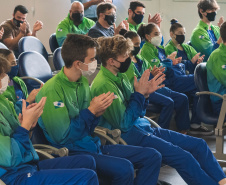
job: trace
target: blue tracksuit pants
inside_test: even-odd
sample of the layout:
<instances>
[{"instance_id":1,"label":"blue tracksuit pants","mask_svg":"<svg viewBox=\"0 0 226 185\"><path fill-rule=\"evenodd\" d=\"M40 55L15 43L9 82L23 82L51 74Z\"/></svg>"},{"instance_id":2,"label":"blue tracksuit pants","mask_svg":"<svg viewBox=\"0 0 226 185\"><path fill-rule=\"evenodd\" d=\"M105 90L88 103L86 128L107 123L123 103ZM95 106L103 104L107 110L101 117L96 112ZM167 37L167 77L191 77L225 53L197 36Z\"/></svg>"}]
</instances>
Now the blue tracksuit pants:
<instances>
[{"instance_id":1,"label":"blue tracksuit pants","mask_svg":"<svg viewBox=\"0 0 226 185\"><path fill-rule=\"evenodd\" d=\"M158 124L163 128L168 129L170 125L170 123L173 113L174 109L176 113L175 118L175 119L178 130L188 130L190 127L189 108L187 95L170 90L172 89L167 88L162 88L157 91L149 95L149 103L160 106L161 108L160 117L159 115Z\"/></svg>"},{"instance_id":2,"label":"blue tracksuit pants","mask_svg":"<svg viewBox=\"0 0 226 185\"><path fill-rule=\"evenodd\" d=\"M203 139L193 137L185 135L172 131L159 128L154 128L153 131L150 127L145 130L134 126L127 132L122 134L123 138L128 144L138 146L149 147L154 149L161 153L162 157L162 162L176 169L177 171L187 184L192 185L217 185L219 181L226 177L225 175L206 143Z\"/></svg>"},{"instance_id":3,"label":"blue tracksuit pants","mask_svg":"<svg viewBox=\"0 0 226 185\"><path fill-rule=\"evenodd\" d=\"M101 147L102 154L88 153L88 154L93 156L95 160L96 164L96 170L99 178L101 179L100 184L104 184L109 185L109 184L116 185L156 185L158 178L162 160L161 156L159 152L153 149L149 148L140 147L125 145L106 145ZM134 169L136 169L136 177L134 180ZM70 155L74 155L79 152L71 152Z\"/></svg>"},{"instance_id":4,"label":"blue tracksuit pants","mask_svg":"<svg viewBox=\"0 0 226 185\"><path fill-rule=\"evenodd\" d=\"M40 161L37 166L38 170L33 173L25 174L20 176L13 182L10 184L17 185L51 185L63 185L61 184L68 185L98 185L98 179L96 174L94 170L95 170L96 166L95 161L92 156L87 155L83 155L81 156L74 156L51 159Z\"/></svg>"}]
</instances>

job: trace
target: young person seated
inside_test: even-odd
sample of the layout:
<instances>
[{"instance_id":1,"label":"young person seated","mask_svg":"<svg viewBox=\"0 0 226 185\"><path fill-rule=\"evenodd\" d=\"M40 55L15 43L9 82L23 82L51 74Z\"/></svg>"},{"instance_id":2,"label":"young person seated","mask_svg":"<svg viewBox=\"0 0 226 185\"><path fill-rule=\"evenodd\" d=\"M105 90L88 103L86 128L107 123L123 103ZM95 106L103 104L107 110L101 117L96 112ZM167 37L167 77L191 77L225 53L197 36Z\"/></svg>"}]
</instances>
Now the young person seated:
<instances>
[{"instance_id":1,"label":"young person seated","mask_svg":"<svg viewBox=\"0 0 226 185\"><path fill-rule=\"evenodd\" d=\"M127 30L129 29L129 25L127 21L122 21L117 28L115 24L116 20L116 6L110 3L100 3L97 7L97 12L98 20L94 26L89 30L88 35L93 38L104 37L102 36L107 37L113 36L120 33L118 32L123 28Z\"/></svg>"},{"instance_id":2,"label":"young person seated","mask_svg":"<svg viewBox=\"0 0 226 185\"><path fill-rule=\"evenodd\" d=\"M27 87L23 80L17 76L19 67L16 61L15 55L14 54L11 50L5 49L0 49L0 56L8 60L11 66L11 69L8 74L9 78L9 82L8 86L6 90L2 95L6 97L9 101L13 102L15 111L16 111L17 115L22 112L22 99L25 99L27 105L31 104L35 102L35 98L40 89L35 89L29 93L28 92Z\"/></svg>"},{"instance_id":3,"label":"young person seated","mask_svg":"<svg viewBox=\"0 0 226 185\"><path fill-rule=\"evenodd\" d=\"M82 3L77 1L76 1L71 4L71 6L68 16L62 21L61 21L57 27L56 32L56 38L59 45L61 47L68 33L85 34L87 34L89 30L93 25L94 27L95 22L85 17L84 16L84 7Z\"/></svg>"},{"instance_id":4,"label":"young person seated","mask_svg":"<svg viewBox=\"0 0 226 185\"><path fill-rule=\"evenodd\" d=\"M225 81L226 73L226 28L226 22L224 22L221 27L220 30L220 34L223 41L224 42L220 44L219 48L212 52L212 54L210 56L206 66L207 68L207 79L209 90L209 91L221 94L222 95L226 94L226 85ZM221 109L222 103L222 99L219 98L215 96L210 96L213 108L213 112L214 111L216 115L219 115Z\"/></svg>"},{"instance_id":5,"label":"young person seated","mask_svg":"<svg viewBox=\"0 0 226 185\"><path fill-rule=\"evenodd\" d=\"M201 53L201 55L205 55L204 61L206 62L208 59L211 53L217 48L218 48L220 43L222 43L222 39L221 39L219 30L222 23L224 22L222 16L220 19L217 26L212 25L212 22L216 20L217 11L220 8L216 0L199 0L199 2L197 6L198 8L198 12L200 19L201 19L199 23L193 31L191 37L191 45L193 46L196 51Z\"/></svg>"},{"instance_id":6,"label":"young person seated","mask_svg":"<svg viewBox=\"0 0 226 185\"><path fill-rule=\"evenodd\" d=\"M35 127L39 117L43 112L46 100L46 96L42 98L39 103L36 103L26 106L25 100L23 100L22 114L18 116L14 111L13 104L1 94L7 89L9 77L6 73L10 70L10 63L4 58L0 57L0 123L0 178L5 184L10 185L32 184L37 185L62 184L69 185L75 184L82 185L98 185L98 181L96 173L94 172L96 165L94 159L90 156L87 155L79 156L64 157L40 161L38 155L33 147L29 137L29 130ZM82 169L75 169L80 168Z\"/></svg>"},{"instance_id":7,"label":"young person seated","mask_svg":"<svg viewBox=\"0 0 226 185\"><path fill-rule=\"evenodd\" d=\"M178 131L182 133L186 134L190 127L189 108L188 103L188 99L186 95L173 91L166 87L163 87L149 95L149 102L161 108L160 117L159 115L158 123L162 128L169 129L171 120L174 110L176 111L175 119ZM133 43L134 47L133 51L130 55L131 61L132 61L129 69L125 73L133 86L134 80L134 73L137 78L140 79L145 70L150 69L151 74L149 78L152 78L160 72L164 72L164 68L154 66L153 68L149 66L151 66L142 56L138 54L140 50L140 46L141 40L139 36L136 32L129 31L123 36L126 38L130 38Z\"/></svg>"},{"instance_id":8,"label":"young person seated","mask_svg":"<svg viewBox=\"0 0 226 185\"><path fill-rule=\"evenodd\" d=\"M163 163L175 168L187 184L197 185L202 184L210 185L215 184L225 184L226 182L225 174L216 160L205 141L202 139L189 136L172 131L159 128L151 128L150 124L147 120L143 118L148 101L149 94L163 86L164 85L160 85L164 80L164 76L160 73L154 77L151 81L149 81L150 71L146 70L138 82L136 78L134 80L134 87L132 87L125 73L129 67L131 62L129 55L134 45L128 40L121 36L115 36L108 38L99 38L98 41L100 46L97 53L102 63L101 69L94 80L91 89L92 98L101 94L109 92L113 92L117 97L110 106L106 109L99 125L111 129L120 129L122 133L122 137L128 144L137 146L150 147L161 153Z\"/></svg>"},{"instance_id":9,"label":"young person seated","mask_svg":"<svg viewBox=\"0 0 226 185\"><path fill-rule=\"evenodd\" d=\"M166 55L170 55L172 53L176 51L177 53L177 57L182 57L182 62L186 71L186 73L193 74L194 74L194 72L196 65L202 62L205 56L205 55L200 56L200 53L197 53L195 49L191 46L185 43L184 44L185 38L185 29L176 19L172 19L171 21L170 34L171 40L165 47L165 51Z\"/></svg>"},{"instance_id":10,"label":"young person seated","mask_svg":"<svg viewBox=\"0 0 226 185\"><path fill-rule=\"evenodd\" d=\"M161 164L161 159L160 154L152 149L140 147L136 147L127 145L109 145L101 146L99 137L92 137L95 128L99 123L101 116L114 100L114 94L109 91L100 95L95 97L91 101L90 90L87 78L85 76L90 75L96 70L97 62L95 58L96 54L97 43L91 38L84 35L68 34L66 39L62 47L62 57L65 63L65 67L53 78L46 82L36 97L38 103L42 97L47 97L47 100L44 112L39 120L39 123L48 141L55 147L68 147L70 155L87 154L91 155L95 158L97 172L98 176L107 184L120 185L131 185L135 184L140 185L156 184L158 177ZM137 169L136 177L134 180L134 168Z\"/></svg>"},{"instance_id":11,"label":"young person seated","mask_svg":"<svg viewBox=\"0 0 226 185\"><path fill-rule=\"evenodd\" d=\"M184 64L181 63L182 57L176 58L177 52L174 52L168 56L166 55L164 46L160 46L161 40L161 32L158 26L152 23L145 25L141 25L138 31L138 33L142 39L145 39L145 43L141 50L141 56L147 60L150 64L152 66L156 65L158 68L161 64L165 67L166 81L164 82L167 87L175 91L182 93L186 93L191 99L193 104L192 109L192 115L189 133L196 135L212 135L214 131L206 129L206 127L202 126L200 121L197 116L196 111L197 104L198 98L195 94L197 91L194 80L194 75L192 74L186 75Z\"/></svg>"}]
</instances>

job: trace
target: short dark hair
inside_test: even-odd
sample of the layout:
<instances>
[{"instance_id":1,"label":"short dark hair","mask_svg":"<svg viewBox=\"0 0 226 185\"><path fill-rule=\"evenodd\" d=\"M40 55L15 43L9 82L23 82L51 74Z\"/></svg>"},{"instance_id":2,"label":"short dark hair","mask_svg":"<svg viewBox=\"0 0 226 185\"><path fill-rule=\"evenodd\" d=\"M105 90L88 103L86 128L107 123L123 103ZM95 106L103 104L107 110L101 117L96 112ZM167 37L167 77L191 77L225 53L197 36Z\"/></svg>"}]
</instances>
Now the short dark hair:
<instances>
[{"instance_id":1,"label":"short dark hair","mask_svg":"<svg viewBox=\"0 0 226 185\"><path fill-rule=\"evenodd\" d=\"M179 23L177 19L173 19L169 22L171 22L170 32L174 32L173 33L179 28L183 28L182 24Z\"/></svg>"},{"instance_id":2,"label":"short dark hair","mask_svg":"<svg viewBox=\"0 0 226 185\"><path fill-rule=\"evenodd\" d=\"M0 48L0 56L6 57L6 58L11 54L13 53L11 50L7 49Z\"/></svg>"},{"instance_id":3,"label":"short dark hair","mask_svg":"<svg viewBox=\"0 0 226 185\"><path fill-rule=\"evenodd\" d=\"M7 73L11 70L11 66L8 60L4 57L0 56L0 75L3 73Z\"/></svg>"},{"instance_id":4,"label":"short dark hair","mask_svg":"<svg viewBox=\"0 0 226 185\"><path fill-rule=\"evenodd\" d=\"M224 44L225 42L226 44L226 22L224 22L221 26L220 30L220 34Z\"/></svg>"},{"instance_id":5,"label":"short dark hair","mask_svg":"<svg viewBox=\"0 0 226 185\"><path fill-rule=\"evenodd\" d=\"M136 32L132 31L127 31L124 35L125 38L130 38L131 40L136 37L139 36Z\"/></svg>"},{"instance_id":6,"label":"short dark hair","mask_svg":"<svg viewBox=\"0 0 226 185\"><path fill-rule=\"evenodd\" d=\"M99 5L98 3L97 10L97 17L99 18L100 13L104 13L108 10L113 9L111 8L115 9L116 12L116 6L111 3L100 3Z\"/></svg>"},{"instance_id":7,"label":"short dark hair","mask_svg":"<svg viewBox=\"0 0 226 185\"><path fill-rule=\"evenodd\" d=\"M132 1L131 3L130 1L130 5L129 9L130 9L134 12L135 11L137 7L141 7L145 8L145 5L142 3L138 1Z\"/></svg>"},{"instance_id":8,"label":"short dark hair","mask_svg":"<svg viewBox=\"0 0 226 185\"><path fill-rule=\"evenodd\" d=\"M14 16L17 11L18 11L22 13L23 14L27 14L28 12L27 8L25 6L21 5L17 5L14 10L14 14L13 12Z\"/></svg>"},{"instance_id":9,"label":"short dark hair","mask_svg":"<svg viewBox=\"0 0 226 185\"><path fill-rule=\"evenodd\" d=\"M145 24L141 24L139 28L137 34L138 32L138 35L142 38L140 39L145 39L146 41L146 39L145 35L148 34L149 35L154 30L155 26L158 26L154 23L150 23L146 25Z\"/></svg>"},{"instance_id":10,"label":"short dark hair","mask_svg":"<svg viewBox=\"0 0 226 185\"><path fill-rule=\"evenodd\" d=\"M78 60L82 62L84 62L84 60L87 56L87 51L89 48L93 48L98 47L98 43L93 39L90 37L85 35L73 34L68 34L62 46L61 53L66 67L69 68L71 67L74 61Z\"/></svg>"},{"instance_id":11,"label":"short dark hair","mask_svg":"<svg viewBox=\"0 0 226 185\"><path fill-rule=\"evenodd\" d=\"M215 1L217 0L200 0L197 6L198 8L198 13L200 18L202 19L203 17L201 13L200 14L200 9L201 9L205 12L207 10L218 10L219 8L219 6L217 2Z\"/></svg>"}]
</instances>

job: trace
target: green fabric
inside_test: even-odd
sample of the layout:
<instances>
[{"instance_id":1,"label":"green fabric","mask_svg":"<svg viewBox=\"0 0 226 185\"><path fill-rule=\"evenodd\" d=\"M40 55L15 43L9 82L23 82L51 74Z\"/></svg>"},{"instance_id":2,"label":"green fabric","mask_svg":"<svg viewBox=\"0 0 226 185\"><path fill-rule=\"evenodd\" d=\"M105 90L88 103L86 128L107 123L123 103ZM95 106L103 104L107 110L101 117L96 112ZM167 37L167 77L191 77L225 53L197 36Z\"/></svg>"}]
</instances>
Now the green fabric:
<instances>
[{"instance_id":1,"label":"green fabric","mask_svg":"<svg viewBox=\"0 0 226 185\"><path fill-rule=\"evenodd\" d=\"M67 34L71 33L80 34L84 35L87 34L91 27L93 27L95 24L95 22L88 18L84 17L82 23L77 26L75 26L73 22L70 18L70 14L68 14L68 16L62 21L61 21L57 27L56 32L56 38L59 45L60 46L62 46L64 41L66 38Z\"/></svg>"},{"instance_id":2,"label":"green fabric","mask_svg":"<svg viewBox=\"0 0 226 185\"><path fill-rule=\"evenodd\" d=\"M134 25L130 23L129 24L129 30L137 33L138 29L139 29L140 25L145 24L144 22L141 23L137 25ZM124 19L127 20L128 20L128 18Z\"/></svg>"},{"instance_id":3,"label":"green fabric","mask_svg":"<svg viewBox=\"0 0 226 185\"><path fill-rule=\"evenodd\" d=\"M15 92L14 86L8 86L7 89L2 95L6 97L7 99L15 104L17 102L17 98ZM13 78L13 82L18 84L20 87L22 91L26 98L28 97L28 91L26 85L22 79L16 76L16 77Z\"/></svg>"},{"instance_id":4,"label":"green fabric","mask_svg":"<svg viewBox=\"0 0 226 185\"><path fill-rule=\"evenodd\" d=\"M132 92L133 94L133 88L130 83L128 78L127 78L126 74L120 73L118 73L116 77L112 72L111 72L107 69L101 65L101 69L94 80L91 87L91 93L92 97L97 96L103 93L112 92L116 95L117 95L117 99L114 100L110 107L108 107L101 118L100 125L102 125L110 129L118 128L119 129L126 132L128 129L128 120L124 120L124 114L127 107L126 106L130 98L131 94Z\"/></svg>"},{"instance_id":5,"label":"green fabric","mask_svg":"<svg viewBox=\"0 0 226 185\"><path fill-rule=\"evenodd\" d=\"M138 79L141 78L141 77L145 70L150 68L151 66L147 61L147 60L142 57L142 56L138 54L137 57L141 60L143 61L142 67L140 73L133 62L131 62L131 64L129 68L125 73L127 76L131 84L132 87L134 83L134 77L135 75Z\"/></svg>"},{"instance_id":6,"label":"green fabric","mask_svg":"<svg viewBox=\"0 0 226 185\"><path fill-rule=\"evenodd\" d=\"M72 132L70 129L71 119L75 119L79 114L80 111L88 108L90 100L90 92L88 80L83 76L76 82L72 82L68 80L67 76L63 73L64 67L56 76L55 76L48 81L44 85L36 97L36 102L40 101L42 97L47 97L46 103L40 120L44 125L44 130L47 134L48 139L54 143L58 145L74 144L70 137L70 132ZM63 103L63 107L58 107L54 105L54 102L59 102Z\"/></svg>"},{"instance_id":7,"label":"green fabric","mask_svg":"<svg viewBox=\"0 0 226 185\"><path fill-rule=\"evenodd\" d=\"M215 78L226 88L226 69L224 67L226 64L226 46L222 43L219 48L214 51L213 52L210 56L210 57L207 63L207 69L211 71Z\"/></svg>"},{"instance_id":8,"label":"green fabric","mask_svg":"<svg viewBox=\"0 0 226 185\"><path fill-rule=\"evenodd\" d=\"M189 60L191 61L193 57L197 54L196 50L191 46L187 44L182 43L184 44L181 45L186 53ZM165 46L165 52L167 56L176 51L178 52L178 49L174 44L172 40Z\"/></svg>"},{"instance_id":9,"label":"green fabric","mask_svg":"<svg viewBox=\"0 0 226 185\"><path fill-rule=\"evenodd\" d=\"M203 55L204 53L205 57L204 61L208 61L207 60L209 56L212 52L213 50L213 46L214 46L209 37L209 35L207 31L209 28L209 26L205 23L202 21L200 21L196 28L193 31L191 37L191 43L194 48L197 52L199 52ZM211 29L212 29L217 39L218 40L220 36L220 28L217 26L211 25Z\"/></svg>"},{"instance_id":10,"label":"green fabric","mask_svg":"<svg viewBox=\"0 0 226 185\"><path fill-rule=\"evenodd\" d=\"M145 43L142 48L140 54L143 58L147 60L147 62L151 65L149 66L154 67L156 64L156 67L159 67L160 65L160 61L158 57L158 49L153 45L149 42L145 41ZM164 49L163 45L158 47Z\"/></svg>"}]
</instances>

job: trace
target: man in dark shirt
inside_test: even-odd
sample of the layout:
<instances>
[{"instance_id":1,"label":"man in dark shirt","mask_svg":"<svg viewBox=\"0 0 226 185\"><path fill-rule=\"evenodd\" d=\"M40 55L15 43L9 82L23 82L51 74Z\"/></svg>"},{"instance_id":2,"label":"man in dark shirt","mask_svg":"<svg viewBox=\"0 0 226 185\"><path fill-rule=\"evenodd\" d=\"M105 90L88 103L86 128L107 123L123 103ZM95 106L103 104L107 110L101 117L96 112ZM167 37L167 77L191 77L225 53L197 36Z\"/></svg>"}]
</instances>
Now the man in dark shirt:
<instances>
[{"instance_id":1,"label":"man in dark shirt","mask_svg":"<svg viewBox=\"0 0 226 185\"><path fill-rule=\"evenodd\" d=\"M15 7L13 14L13 18L11 19L9 19L1 23L1 28L4 28L4 34L2 38L3 43L10 49L14 51L17 56L18 52L18 43L21 38L25 36L36 36L37 31L38 31L43 28L43 23L40 21L36 21L36 23L34 24L32 32L31 32L29 24L26 20L27 15L28 11L23 5L19 5Z\"/></svg>"},{"instance_id":2,"label":"man in dark shirt","mask_svg":"<svg viewBox=\"0 0 226 185\"><path fill-rule=\"evenodd\" d=\"M100 3L97 7L97 12L98 20L96 24L89 30L88 35L93 38L96 38L104 36L105 37L111 37L119 33L119 31L123 28L128 30L129 29L129 25L127 21L123 21L120 23L118 27L117 28L115 24L116 18L116 8L113 4L109 3Z\"/></svg>"}]
</instances>

